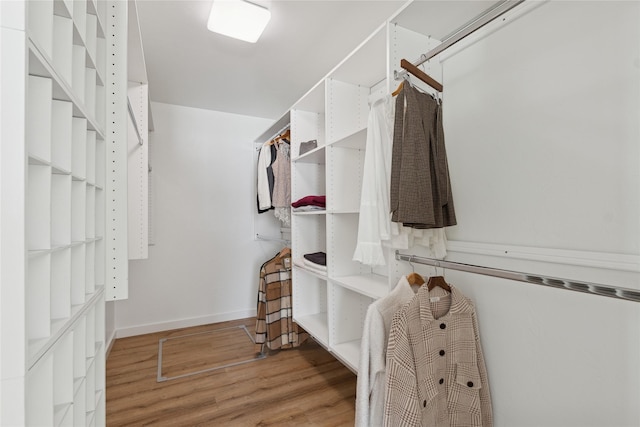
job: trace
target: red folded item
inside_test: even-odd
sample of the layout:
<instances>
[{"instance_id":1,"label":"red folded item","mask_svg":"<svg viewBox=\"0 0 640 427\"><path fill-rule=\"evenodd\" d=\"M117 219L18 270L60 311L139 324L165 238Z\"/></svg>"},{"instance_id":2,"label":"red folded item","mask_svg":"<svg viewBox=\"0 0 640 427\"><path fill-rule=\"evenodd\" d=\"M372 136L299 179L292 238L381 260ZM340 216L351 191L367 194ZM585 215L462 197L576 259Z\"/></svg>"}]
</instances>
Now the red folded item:
<instances>
[{"instance_id":1,"label":"red folded item","mask_svg":"<svg viewBox=\"0 0 640 427\"><path fill-rule=\"evenodd\" d=\"M310 196L306 196L291 204L295 208L303 206L307 206L311 205L315 206L324 207L326 206L326 196L316 196L312 195Z\"/></svg>"}]
</instances>

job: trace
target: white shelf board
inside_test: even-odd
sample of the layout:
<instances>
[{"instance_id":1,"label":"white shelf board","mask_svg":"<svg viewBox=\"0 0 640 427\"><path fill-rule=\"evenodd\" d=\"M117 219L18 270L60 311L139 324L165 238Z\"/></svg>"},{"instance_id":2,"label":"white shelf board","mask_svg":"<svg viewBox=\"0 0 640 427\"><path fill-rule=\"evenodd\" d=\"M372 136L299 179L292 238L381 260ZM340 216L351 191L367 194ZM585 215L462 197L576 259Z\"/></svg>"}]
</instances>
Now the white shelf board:
<instances>
[{"instance_id":1,"label":"white shelf board","mask_svg":"<svg viewBox=\"0 0 640 427\"><path fill-rule=\"evenodd\" d=\"M71 171L64 168L60 166L57 166L52 164L52 172L53 174L66 175L71 175Z\"/></svg>"},{"instance_id":2,"label":"white shelf board","mask_svg":"<svg viewBox=\"0 0 640 427\"><path fill-rule=\"evenodd\" d=\"M299 260L294 260L294 267L304 271L307 273L324 280L327 280L327 276L325 273L324 275L316 271L306 267L305 265L301 264Z\"/></svg>"},{"instance_id":3,"label":"white shelf board","mask_svg":"<svg viewBox=\"0 0 640 427\"><path fill-rule=\"evenodd\" d=\"M366 127L357 130L350 134L335 141L329 142L327 146L342 148L350 148L354 149L363 150L366 148L366 139L367 131Z\"/></svg>"},{"instance_id":4,"label":"white shelf board","mask_svg":"<svg viewBox=\"0 0 640 427\"><path fill-rule=\"evenodd\" d=\"M303 96L292 108L292 109L324 114L325 110L325 82L323 78Z\"/></svg>"},{"instance_id":5,"label":"white shelf board","mask_svg":"<svg viewBox=\"0 0 640 427\"><path fill-rule=\"evenodd\" d=\"M339 209L333 209L325 212L327 212L327 214L340 214L338 215L346 214L344 215L358 214L359 212L359 210Z\"/></svg>"},{"instance_id":6,"label":"white shelf board","mask_svg":"<svg viewBox=\"0 0 640 427\"><path fill-rule=\"evenodd\" d=\"M255 143L263 143L268 141L274 137L279 132L283 129L290 125L290 111L287 111L284 115L279 118L254 140Z\"/></svg>"},{"instance_id":7,"label":"white shelf board","mask_svg":"<svg viewBox=\"0 0 640 427\"><path fill-rule=\"evenodd\" d=\"M322 345L326 348L328 348L328 336L327 313L318 313L316 314L308 315L300 317L294 317L294 321L317 340Z\"/></svg>"},{"instance_id":8,"label":"white shelf board","mask_svg":"<svg viewBox=\"0 0 640 427\"><path fill-rule=\"evenodd\" d=\"M355 275L336 277L330 277L331 281L337 285L374 299L378 299L387 295L389 291L388 282L388 277L375 274L363 274L361 275Z\"/></svg>"},{"instance_id":9,"label":"white shelf board","mask_svg":"<svg viewBox=\"0 0 640 427\"><path fill-rule=\"evenodd\" d=\"M367 87L372 87L377 83L385 79L386 73L386 25L383 23L349 55L329 73L329 77L348 83L354 84Z\"/></svg>"},{"instance_id":10,"label":"white shelf board","mask_svg":"<svg viewBox=\"0 0 640 427\"><path fill-rule=\"evenodd\" d=\"M301 155L291 159L292 162L303 163L325 164L325 146L320 146L312 150Z\"/></svg>"},{"instance_id":11,"label":"white shelf board","mask_svg":"<svg viewBox=\"0 0 640 427\"><path fill-rule=\"evenodd\" d=\"M29 74L37 76L51 78L53 82L53 99L65 101L69 101L73 103L73 116L87 118L88 129L97 131L101 139L105 139L105 133L103 128L98 123L94 115L89 114L83 101L76 98L72 89L69 85L55 70L48 56L42 53L40 48L35 41L29 40L28 46L29 50Z\"/></svg>"},{"instance_id":12,"label":"white shelf board","mask_svg":"<svg viewBox=\"0 0 640 427\"><path fill-rule=\"evenodd\" d=\"M61 425L62 422L66 417L72 407L72 403L70 402L68 403L61 404L57 405L54 405L54 425L57 426Z\"/></svg>"},{"instance_id":13,"label":"white shelf board","mask_svg":"<svg viewBox=\"0 0 640 427\"><path fill-rule=\"evenodd\" d=\"M350 369L357 374L359 362L360 354L360 350L361 340L355 340L347 342L338 344L332 346L331 350L334 356L338 359Z\"/></svg>"},{"instance_id":14,"label":"white shelf board","mask_svg":"<svg viewBox=\"0 0 640 427\"><path fill-rule=\"evenodd\" d=\"M72 15L64 1L60 0L55 0L54 3L54 15L62 16L63 17L68 18L72 18Z\"/></svg>"},{"instance_id":15,"label":"white shelf board","mask_svg":"<svg viewBox=\"0 0 640 427\"><path fill-rule=\"evenodd\" d=\"M87 3L87 13L89 14L96 15L98 24L97 29L97 34L99 38L104 38L105 36L104 30L104 26L102 21L103 19L101 15L97 9L97 5L95 0L89 0Z\"/></svg>"},{"instance_id":16,"label":"white shelf board","mask_svg":"<svg viewBox=\"0 0 640 427\"><path fill-rule=\"evenodd\" d=\"M326 215L327 211L324 209L320 210L304 211L293 211L292 209L292 215L302 216L317 215Z\"/></svg>"},{"instance_id":17,"label":"white shelf board","mask_svg":"<svg viewBox=\"0 0 640 427\"><path fill-rule=\"evenodd\" d=\"M76 396L79 391L80 391L81 387L85 381L85 376L80 376L82 377L78 377L74 378L73 389L73 393L74 397Z\"/></svg>"},{"instance_id":18,"label":"white shelf board","mask_svg":"<svg viewBox=\"0 0 640 427\"><path fill-rule=\"evenodd\" d=\"M28 164L32 165L49 166L51 165L51 162L45 160L38 156L33 154L29 154L28 157Z\"/></svg>"}]
</instances>

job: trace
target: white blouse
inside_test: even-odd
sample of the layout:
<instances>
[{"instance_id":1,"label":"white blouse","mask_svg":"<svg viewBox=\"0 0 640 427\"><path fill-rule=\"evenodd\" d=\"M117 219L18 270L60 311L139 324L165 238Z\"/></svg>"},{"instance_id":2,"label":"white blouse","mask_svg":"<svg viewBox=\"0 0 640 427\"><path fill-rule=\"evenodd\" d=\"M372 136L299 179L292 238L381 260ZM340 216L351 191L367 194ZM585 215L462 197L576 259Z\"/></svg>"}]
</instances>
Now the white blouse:
<instances>
[{"instance_id":1,"label":"white blouse","mask_svg":"<svg viewBox=\"0 0 640 427\"><path fill-rule=\"evenodd\" d=\"M363 171L363 176L357 244L354 254L353 259L367 265L385 265L385 260L382 248L382 240L390 240L390 199L389 195L393 136L393 117L395 100L389 95L385 95L372 103L368 118L366 147Z\"/></svg>"}]
</instances>

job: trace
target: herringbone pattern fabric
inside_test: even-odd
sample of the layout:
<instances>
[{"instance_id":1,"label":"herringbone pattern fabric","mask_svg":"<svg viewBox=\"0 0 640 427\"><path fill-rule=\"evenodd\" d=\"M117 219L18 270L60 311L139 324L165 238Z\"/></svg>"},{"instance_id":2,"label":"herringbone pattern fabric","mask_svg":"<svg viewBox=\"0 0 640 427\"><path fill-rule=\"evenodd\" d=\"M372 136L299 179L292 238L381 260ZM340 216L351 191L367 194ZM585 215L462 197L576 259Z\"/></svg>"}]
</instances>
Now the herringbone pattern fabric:
<instances>
[{"instance_id":1,"label":"herringbone pattern fabric","mask_svg":"<svg viewBox=\"0 0 640 427\"><path fill-rule=\"evenodd\" d=\"M421 92L406 83L396 100L392 155L390 190L390 207L393 221L414 228L430 229L456 225L456 221L445 147L441 104L429 95Z\"/></svg>"},{"instance_id":2,"label":"herringbone pattern fabric","mask_svg":"<svg viewBox=\"0 0 640 427\"><path fill-rule=\"evenodd\" d=\"M415 298L393 316L387 352L387 397L385 401L384 426L473 427L492 427L492 410L487 376L473 303L452 285L450 294L437 286L431 292L424 285L418 292Z\"/></svg>"}]
</instances>

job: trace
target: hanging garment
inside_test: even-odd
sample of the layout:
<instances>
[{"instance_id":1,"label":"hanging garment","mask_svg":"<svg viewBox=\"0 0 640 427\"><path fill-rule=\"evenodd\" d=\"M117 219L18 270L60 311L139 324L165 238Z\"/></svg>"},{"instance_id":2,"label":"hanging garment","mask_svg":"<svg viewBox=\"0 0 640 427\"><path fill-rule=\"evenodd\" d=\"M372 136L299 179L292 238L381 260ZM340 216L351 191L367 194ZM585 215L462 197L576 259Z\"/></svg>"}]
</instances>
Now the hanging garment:
<instances>
[{"instance_id":1,"label":"hanging garment","mask_svg":"<svg viewBox=\"0 0 640 427\"><path fill-rule=\"evenodd\" d=\"M290 226L291 196L291 179L290 146L287 142L283 142L275 144L277 153L276 159L272 164L274 179L274 183L272 197L272 204L275 209L275 215L285 226ZM286 141L284 139L280 141Z\"/></svg>"},{"instance_id":2,"label":"hanging garment","mask_svg":"<svg viewBox=\"0 0 640 427\"><path fill-rule=\"evenodd\" d=\"M443 130L441 104L430 95L423 93L410 85L405 84L396 99L391 174L391 195L390 199L392 220L414 228L438 228L455 225L456 221L448 169Z\"/></svg>"},{"instance_id":3,"label":"hanging garment","mask_svg":"<svg viewBox=\"0 0 640 427\"><path fill-rule=\"evenodd\" d=\"M393 132L393 98L388 94L372 103L368 118L367 132L359 217L357 244L354 252L353 259L367 265L385 265L385 260L382 248L382 241L390 239L390 225L389 182L391 171L391 159Z\"/></svg>"},{"instance_id":4,"label":"hanging garment","mask_svg":"<svg viewBox=\"0 0 640 427\"><path fill-rule=\"evenodd\" d=\"M429 291L427 286L422 286L414 298L393 316L387 351L386 395L384 414L384 426L481 427L492 426L493 421L488 379L480 339L474 304L456 288L450 285L450 294L438 286Z\"/></svg>"},{"instance_id":5,"label":"hanging garment","mask_svg":"<svg viewBox=\"0 0 640 427\"><path fill-rule=\"evenodd\" d=\"M274 176L272 166L273 163L276 159L277 152L275 147L270 144L266 144L261 147L258 160L257 171L257 195L258 213L263 213L273 208L271 199L274 186Z\"/></svg>"},{"instance_id":6,"label":"hanging garment","mask_svg":"<svg viewBox=\"0 0 640 427\"><path fill-rule=\"evenodd\" d=\"M422 229L407 227L400 223L391 222L391 235L390 246L396 249L408 249L416 245L424 246L429 249L429 257L440 259L444 259L447 253L446 246L447 240L444 228Z\"/></svg>"},{"instance_id":7,"label":"hanging garment","mask_svg":"<svg viewBox=\"0 0 640 427\"><path fill-rule=\"evenodd\" d=\"M360 351L360 355L357 380L356 399L356 427L378 427L383 425L383 419L385 396L386 357L388 340L393 315L416 295L404 275L393 290L386 296L371 303L367 310L364 322Z\"/></svg>"},{"instance_id":8,"label":"hanging garment","mask_svg":"<svg viewBox=\"0 0 640 427\"><path fill-rule=\"evenodd\" d=\"M255 338L257 351L264 352L265 346L271 350L297 347L308 338L308 334L293 321L292 307L291 259L290 254L284 256L278 255L261 265L257 306L257 314Z\"/></svg>"}]
</instances>

